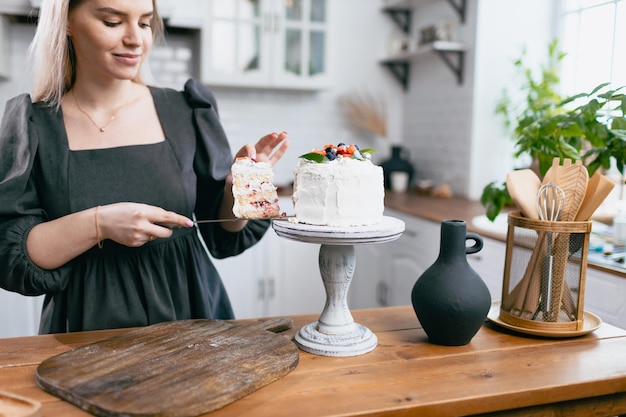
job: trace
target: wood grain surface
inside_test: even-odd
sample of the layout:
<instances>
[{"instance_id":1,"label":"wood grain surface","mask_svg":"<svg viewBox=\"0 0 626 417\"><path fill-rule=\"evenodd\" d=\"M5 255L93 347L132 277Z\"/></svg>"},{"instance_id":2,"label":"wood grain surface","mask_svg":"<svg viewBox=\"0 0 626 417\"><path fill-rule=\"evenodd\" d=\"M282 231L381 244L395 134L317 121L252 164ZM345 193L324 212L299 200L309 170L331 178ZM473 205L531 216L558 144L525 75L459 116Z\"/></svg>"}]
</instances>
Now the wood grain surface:
<instances>
[{"instance_id":1,"label":"wood grain surface","mask_svg":"<svg viewBox=\"0 0 626 417\"><path fill-rule=\"evenodd\" d=\"M324 357L301 352L297 368L284 377L224 407L207 414L206 417L308 417L387 416L454 417L472 415L541 417L554 416L585 417L615 416L626 412L626 331L606 324L589 335L568 339L551 339L521 335L487 322L467 346L451 347L430 344L417 319L411 305L406 306L352 311L355 320L371 329L378 337L379 343L376 349L368 354L346 358ZM129 332L128 329L111 330L4 339L0 345L0 385L6 390L41 402L43 417L91 417L88 413L38 388L35 382L35 370L41 361L76 347ZM317 319L319 314L293 316L293 327L280 335L290 339L302 327ZM157 402L167 402L170 398L153 398Z\"/></svg>"},{"instance_id":2,"label":"wood grain surface","mask_svg":"<svg viewBox=\"0 0 626 417\"><path fill-rule=\"evenodd\" d=\"M246 325L218 320L191 320L162 323L142 328L69 351L46 360L39 365L36 372L37 383L43 389L97 416L142 416L181 417L196 416L222 407L284 376L296 367L299 359L299 350L289 339L265 330L269 328L289 328L291 319L279 319Z\"/></svg>"}]
</instances>

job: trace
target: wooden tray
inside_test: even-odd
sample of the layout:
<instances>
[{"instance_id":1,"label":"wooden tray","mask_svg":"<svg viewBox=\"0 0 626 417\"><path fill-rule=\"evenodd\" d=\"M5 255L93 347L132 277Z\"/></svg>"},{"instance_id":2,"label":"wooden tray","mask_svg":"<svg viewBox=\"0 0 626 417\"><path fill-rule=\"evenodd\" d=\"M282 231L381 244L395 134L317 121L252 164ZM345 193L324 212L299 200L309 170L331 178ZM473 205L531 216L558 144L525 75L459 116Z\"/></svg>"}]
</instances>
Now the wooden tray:
<instances>
[{"instance_id":1,"label":"wooden tray","mask_svg":"<svg viewBox=\"0 0 626 417\"><path fill-rule=\"evenodd\" d=\"M297 366L299 355L298 349L291 340L266 330L282 331L290 327L293 320L282 318L253 324L245 324L216 320L192 320L167 322L133 330L118 336L78 348L53 357L41 363L36 370L36 382L43 389L97 416L133 416L186 417L200 415L222 407L284 376Z\"/></svg>"}]
</instances>

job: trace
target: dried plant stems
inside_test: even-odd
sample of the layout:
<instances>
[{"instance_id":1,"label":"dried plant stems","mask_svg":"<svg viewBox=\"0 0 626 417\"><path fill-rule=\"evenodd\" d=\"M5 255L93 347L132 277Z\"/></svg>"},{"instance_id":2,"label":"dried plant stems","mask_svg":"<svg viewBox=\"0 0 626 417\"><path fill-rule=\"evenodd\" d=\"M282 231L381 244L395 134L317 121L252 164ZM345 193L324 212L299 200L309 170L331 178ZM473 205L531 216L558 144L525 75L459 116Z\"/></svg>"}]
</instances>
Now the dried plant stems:
<instances>
[{"instance_id":1,"label":"dried plant stems","mask_svg":"<svg viewBox=\"0 0 626 417\"><path fill-rule=\"evenodd\" d=\"M386 138L387 136L387 108L386 101L380 97L376 97L369 93L365 92L361 93L354 93L341 96L338 98L339 105L345 117L350 124L357 128L377 135Z\"/></svg>"}]
</instances>

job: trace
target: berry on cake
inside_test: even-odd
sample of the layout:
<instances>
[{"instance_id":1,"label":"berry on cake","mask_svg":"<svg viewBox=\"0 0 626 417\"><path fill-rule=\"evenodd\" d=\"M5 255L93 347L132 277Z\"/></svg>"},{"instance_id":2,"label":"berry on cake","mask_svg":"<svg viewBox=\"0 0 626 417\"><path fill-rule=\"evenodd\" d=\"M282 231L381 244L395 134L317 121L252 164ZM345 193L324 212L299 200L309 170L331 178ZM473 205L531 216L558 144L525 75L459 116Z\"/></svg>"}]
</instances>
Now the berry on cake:
<instances>
[{"instance_id":1,"label":"berry on cake","mask_svg":"<svg viewBox=\"0 0 626 417\"><path fill-rule=\"evenodd\" d=\"M300 223L338 227L364 226L377 224L383 220L384 204L384 184L382 168L371 162L372 149L359 149L358 145L340 143L336 145L328 144L311 152L300 156L300 160L294 171L294 181L292 198L296 221Z\"/></svg>"},{"instance_id":2,"label":"berry on cake","mask_svg":"<svg viewBox=\"0 0 626 417\"><path fill-rule=\"evenodd\" d=\"M275 217L280 216L280 210L277 189L272 182L274 173L270 164L265 162L257 162L248 157L239 157L232 166L231 170L233 177L233 185L232 189L234 198L233 212L236 217L244 219L255 219Z\"/></svg>"}]
</instances>

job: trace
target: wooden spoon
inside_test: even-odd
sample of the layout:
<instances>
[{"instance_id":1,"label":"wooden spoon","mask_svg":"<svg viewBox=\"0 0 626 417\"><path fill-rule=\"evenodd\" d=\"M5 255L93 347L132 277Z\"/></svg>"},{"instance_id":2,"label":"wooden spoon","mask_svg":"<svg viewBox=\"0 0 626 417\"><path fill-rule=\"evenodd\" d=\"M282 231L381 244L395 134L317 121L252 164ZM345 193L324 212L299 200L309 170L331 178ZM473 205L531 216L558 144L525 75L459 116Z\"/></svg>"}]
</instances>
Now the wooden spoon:
<instances>
[{"instance_id":1,"label":"wooden spoon","mask_svg":"<svg viewBox=\"0 0 626 417\"><path fill-rule=\"evenodd\" d=\"M615 187L615 183L598 172L596 171L590 178L588 184L587 189L579 210L575 217L575 221L585 221L589 220L600 205Z\"/></svg>"},{"instance_id":2,"label":"wooden spoon","mask_svg":"<svg viewBox=\"0 0 626 417\"><path fill-rule=\"evenodd\" d=\"M535 173L530 169L523 169L509 172L506 177L506 185L512 200L519 209L523 216L532 219L539 219L536 203L536 199L537 193L541 185L541 181Z\"/></svg>"},{"instance_id":3,"label":"wooden spoon","mask_svg":"<svg viewBox=\"0 0 626 417\"><path fill-rule=\"evenodd\" d=\"M541 263L543 258L541 255L546 251L546 232L539 230L536 243L522 278L510 293L506 300L503 300L502 307L505 311L509 311L510 314L521 315L527 314L530 318L538 305L539 283L541 279ZM555 157L551 166L545 174L543 179L537 187L533 188L534 194L531 201L530 195L524 198L532 202L532 212L528 209L531 214L533 219L539 219L538 209L536 204L538 191L542 184L555 183L557 174L560 167L560 157ZM520 206L522 204L516 202L510 189L507 180L507 187L512 199L524 214ZM531 174L522 174L530 176Z\"/></svg>"},{"instance_id":4,"label":"wooden spoon","mask_svg":"<svg viewBox=\"0 0 626 417\"><path fill-rule=\"evenodd\" d=\"M565 192L566 197L565 204L562 211L560 221L574 221L583 201L587 188L589 178L587 169L580 160L573 165L569 159L565 159L563 165L557 172L556 184ZM554 259L553 290L550 302L550 313L547 321L557 322L560 313L563 296L563 292L566 285L566 272L569 253L570 233L559 233L556 239L554 247Z\"/></svg>"}]
</instances>

